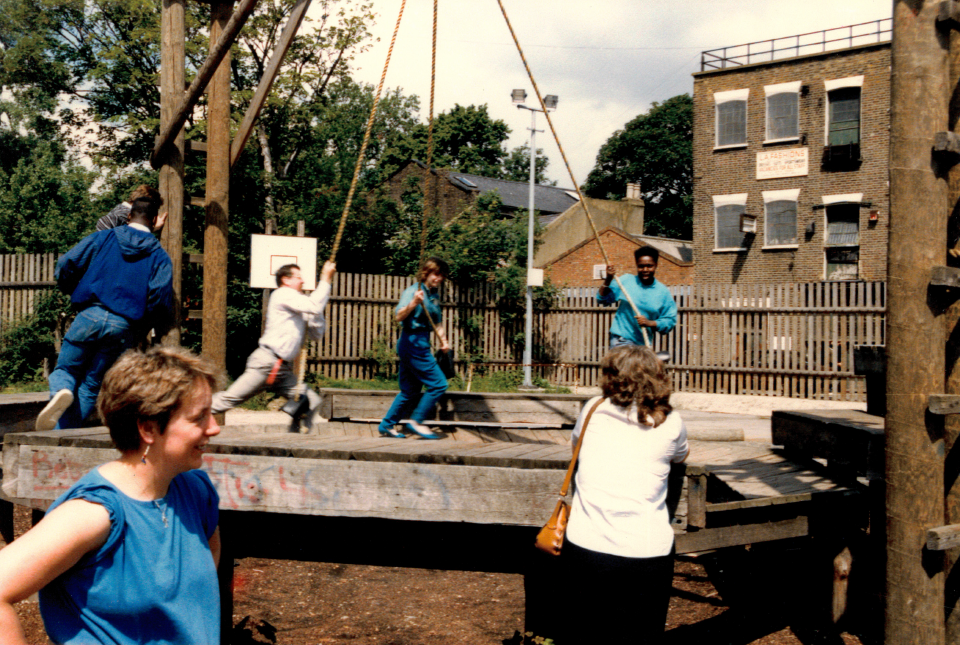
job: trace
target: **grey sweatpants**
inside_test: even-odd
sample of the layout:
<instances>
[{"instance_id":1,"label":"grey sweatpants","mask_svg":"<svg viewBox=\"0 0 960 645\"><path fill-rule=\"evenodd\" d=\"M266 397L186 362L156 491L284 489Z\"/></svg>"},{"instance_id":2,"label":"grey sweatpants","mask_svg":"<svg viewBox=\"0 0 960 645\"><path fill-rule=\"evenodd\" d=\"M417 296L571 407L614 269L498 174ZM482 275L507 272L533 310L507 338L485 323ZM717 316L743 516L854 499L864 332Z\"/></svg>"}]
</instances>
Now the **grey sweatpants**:
<instances>
[{"instance_id":1,"label":"grey sweatpants","mask_svg":"<svg viewBox=\"0 0 960 645\"><path fill-rule=\"evenodd\" d=\"M259 393L268 389L282 394L288 398L293 398L297 391L297 377L292 372L291 363L284 361L272 386L267 386L266 381L277 360L273 353L265 349L258 347L249 357L243 374L226 390L213 395L212 410L214 414L229 410ZM315 413L321 402L320 396L310 388L305 386L310 412L305 417L311 425L314 421Z\"/></svg>"}]
</instances>

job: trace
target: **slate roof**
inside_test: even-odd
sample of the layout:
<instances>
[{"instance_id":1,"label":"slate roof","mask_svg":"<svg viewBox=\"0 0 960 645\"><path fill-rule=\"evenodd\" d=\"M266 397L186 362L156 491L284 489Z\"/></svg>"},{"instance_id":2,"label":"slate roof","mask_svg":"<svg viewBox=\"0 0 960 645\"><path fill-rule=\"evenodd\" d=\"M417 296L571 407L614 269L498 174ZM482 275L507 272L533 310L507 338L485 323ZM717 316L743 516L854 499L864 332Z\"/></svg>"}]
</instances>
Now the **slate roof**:
<instances>
[{"instance_id":1,"label":"slate roof","mask_svg":"<svg viewBox=\"0 0 960 645\"><path fill-rule=\"evenodd\" d=\"M692 241L642 235L634 235L633 238L643 245L648 245L654 247L662 254L668 255L685 263L693 263Z\"/></svg>"},{"instance_id":2,"label":"slate roof","mask_svg":"<svg viewBox=\"0 0 960 645\"><path fill-rule=\"evenodd\" d=\"M529 183L495 179L453 171L447 171L448 180L457 187L474 192L483 193L494 190L498 191L504 208L517 210L526 209L529 203ZM542 216L560 214L579 201L574 190L536 184L535 189L535 209L540 212Z\"/></svg>"}]
</instances>

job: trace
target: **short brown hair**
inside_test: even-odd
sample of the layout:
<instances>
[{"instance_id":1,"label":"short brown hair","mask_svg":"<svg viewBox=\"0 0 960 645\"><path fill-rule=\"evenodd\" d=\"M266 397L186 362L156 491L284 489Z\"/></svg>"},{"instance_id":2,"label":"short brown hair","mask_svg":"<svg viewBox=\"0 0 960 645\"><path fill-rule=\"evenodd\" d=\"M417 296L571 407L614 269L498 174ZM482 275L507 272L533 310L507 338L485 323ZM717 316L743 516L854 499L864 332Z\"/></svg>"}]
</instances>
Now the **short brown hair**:
<instances>
[{"instance_id":1,"label":"short brown hair","mask_svg":"<svg viewBox=\"0 0 960 645\"><path fill-rule=\"evenodd\" d=\"M652 418L655 426L660 425L672 410L669 400L671 390L665 367L650 348L644 346L624 345L610 350L601 361L601 373L600 384L604 397L608 398L617 406L626 408L635 403L638 407L638 416L642 424L647 416Z\"/></svg>"},{"instance_id":2,"label":"short brown hair","mask_svg":"<svg viewBox=\"0 0 960 645\"><path fill-rule=\"evenodd\" d=\"M432 273L436 272L443 276L445 279L449 278L449 267L446 261L437 257L428 257L421 265L416 276L417 282L423 282Z\"/></svg>"},{"instance_id":3,"label":"short brown hair","mask_svg":"<svg viewBox=\"0 0 960 645\"><path fill-rule=\"evenodd\" d=\"M141 184L132 191L127 201L131 203L131 204L139 199L146 199L162 204L162 199L159 192L150 186L145 184Z\"/></svg>"},{"instance_id":4,"label":"short brown hair","mask_svg":"<svg viewBox=\"0 0 960 645\"><path fill-rule=\"evenodd\" d=\"M156 346L145 352L130 350L124 353L105 375L97 403L98 413L109 431L116 448L122 452L137 451L141 442L138 425L139 421L155 421L160 435L164 433L170 417L194 391L197 381L206 381L213 392L217 389L217 375L213 368L199 357L187 350L178 347Z\"/></svg>"},{"instance_id":5,"label":"short brown hair","mask_svg":"<svg viewBox=\"0 0 960 645\"><path fill-rule=\"evenodd\" d=\"M294 269L301 270L298 264L288 264L280 267L277 271L275 275L276 282L278 287L283 286L282 279L287 277L291 277Z\"/></svg>"}]
</instances>

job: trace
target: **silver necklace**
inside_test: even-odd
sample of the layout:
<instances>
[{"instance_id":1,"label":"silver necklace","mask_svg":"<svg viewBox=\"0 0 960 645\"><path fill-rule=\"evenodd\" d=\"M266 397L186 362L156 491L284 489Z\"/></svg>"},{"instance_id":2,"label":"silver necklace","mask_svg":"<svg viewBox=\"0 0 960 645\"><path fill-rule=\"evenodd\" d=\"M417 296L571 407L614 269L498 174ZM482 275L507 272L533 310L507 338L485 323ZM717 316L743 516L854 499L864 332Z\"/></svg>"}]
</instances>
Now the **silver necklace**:
<instances>
[{"instance_id":1,"label":"silver necklace","mask_svg":"<svg viewBox=\"0 0 960 645\"><path fill-rule=\"evenodd\" d=\"M168 521L166 512L167 506L161 507L159 500L154 500L153 502L157 510L161 512L161 517L164 527L168 527Z\"/></svg>"}]
</instances>

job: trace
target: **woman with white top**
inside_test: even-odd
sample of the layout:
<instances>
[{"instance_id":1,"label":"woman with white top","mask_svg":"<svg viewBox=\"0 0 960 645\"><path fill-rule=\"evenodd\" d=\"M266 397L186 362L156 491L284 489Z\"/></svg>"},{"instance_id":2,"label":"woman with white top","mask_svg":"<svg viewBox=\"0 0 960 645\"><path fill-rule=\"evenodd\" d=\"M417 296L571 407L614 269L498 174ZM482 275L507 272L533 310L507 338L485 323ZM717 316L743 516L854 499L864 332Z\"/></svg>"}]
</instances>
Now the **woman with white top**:
<instances>
[{"instance_id":1,"label":"woman with white top","mask_svg":"<svg viewBox=\"0 0 960 645\"><path fill-rule=\"evenodd\" d=\"M686 429L680 417L669 404L670 387L665 368L649 348L629 345L613 349L601 360L603 401L598 406L585 430L581 423L599 397L587 402L573 432L572 445L585 432L579 456L570 518L560 560L575 601L559 645L586 643L659 643L664 631L673 573L674 537L666 502L670 464L684 461L688 452Z\"/></svg>"}]
</instances>

